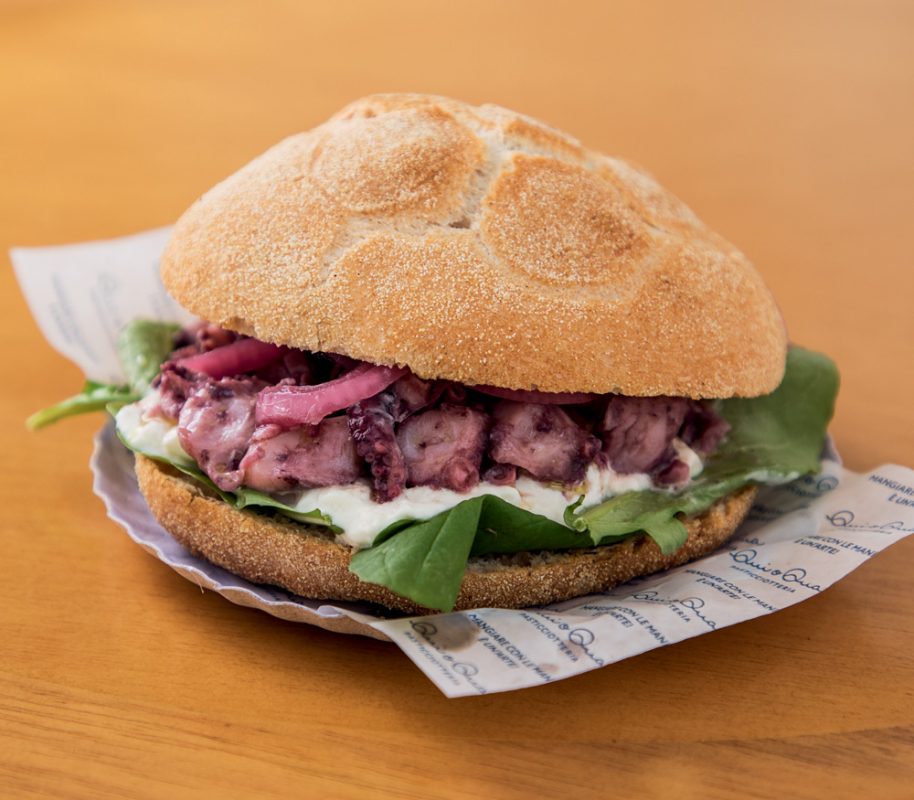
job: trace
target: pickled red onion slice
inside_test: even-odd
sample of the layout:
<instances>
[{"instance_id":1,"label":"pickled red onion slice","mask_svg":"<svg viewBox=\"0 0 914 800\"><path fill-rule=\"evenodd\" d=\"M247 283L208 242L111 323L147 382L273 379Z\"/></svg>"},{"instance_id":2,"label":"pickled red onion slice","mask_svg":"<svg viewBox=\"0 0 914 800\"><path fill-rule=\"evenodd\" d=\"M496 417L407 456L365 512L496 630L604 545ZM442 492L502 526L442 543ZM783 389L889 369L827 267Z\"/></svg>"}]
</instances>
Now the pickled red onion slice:
<instances>
[{"instance_id":1,"label":"pickled red onion slice","mask_svg":"<svg viewBox=\"0 0 914 800\"><path fill-rule=\"evenodd\" d=\"M346 408L364 399L378 394L408 372L406 368L380 366L362 363L346 374L334 380L312 386L273 386L262 389L257 398L255 414L257 424L277 424L285 428L301 425L316 425L330 413Z\"/></svg>"},{"instance_id":2,"label":"pickled red onion slice","mask_svg":"<svg viewBox=\"0 0 914 800\"><path fill-rule=\"evenodd\" d=\"M594 399L595 395L588 393L562 392L546 392L527 390L515 390L486 385L476 385L471 388L481 393L509 400L526 403L570 405L587 403Z\"/></svg>"},{"instance_id":3,"label":"pickled red onion slice","mask_svg":"<svg viewBox=\"0 0 914 800\"><path fill-rule=\"evenodd\" d=\"M180 359L174 363L191 371L204 374L214 379L243 374L257 369L275 360L285 352L286 348L249 338L235 341L204 353Z\"/></svg>"}]
</instances>

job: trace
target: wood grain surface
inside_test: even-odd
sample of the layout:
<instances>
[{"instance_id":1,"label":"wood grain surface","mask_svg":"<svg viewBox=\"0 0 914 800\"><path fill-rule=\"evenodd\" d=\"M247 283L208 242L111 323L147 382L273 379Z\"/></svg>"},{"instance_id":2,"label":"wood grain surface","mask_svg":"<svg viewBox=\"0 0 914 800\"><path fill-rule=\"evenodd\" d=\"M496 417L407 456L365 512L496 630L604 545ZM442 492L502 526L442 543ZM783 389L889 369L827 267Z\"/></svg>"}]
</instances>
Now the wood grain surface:
<instances>
[{"instance_id":1,"label":"wood grain surface","mask_svg":"<svg viewBox=\"0 0 914 800\"><path fill-rule=\"evenodd\" d=\"M111 237L169 223L202 191L286 134L311 127L352 98L382 89L427 91L510 106L569 130L590 145L641 162L754 259L778 298L795 341L829 352L842 368L843 386L833 432L850 467L863 470L887 461L914 465L914 223L914 4L901 2L742 3L350 2L23 2L0 2L0 245L4 248ZM914 538L893 547L817 598L781 612L553 685L502 695L448 701L392 645L279 621L204 593L135 547L92 496L87 461L98 418L81 418L31 436L20 423L29 412L76 390L82 377L43 342L6 266L0 272L4 436L0 552L0 794L4 797L668 797L911 798L914 792Z\"/></svg>"}]
</instances>

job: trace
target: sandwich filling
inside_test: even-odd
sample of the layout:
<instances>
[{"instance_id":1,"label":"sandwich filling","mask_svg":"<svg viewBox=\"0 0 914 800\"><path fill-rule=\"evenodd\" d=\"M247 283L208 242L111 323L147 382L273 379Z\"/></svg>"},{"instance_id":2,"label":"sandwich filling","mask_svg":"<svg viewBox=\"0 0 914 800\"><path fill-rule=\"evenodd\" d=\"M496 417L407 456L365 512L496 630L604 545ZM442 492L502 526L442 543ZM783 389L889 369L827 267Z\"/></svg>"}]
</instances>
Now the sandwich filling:
<instances>
[{"instance_id":1,"label":"sandwich filling","mask_svg":"<svg viewBox=\"0 0 914 800\"><path fill-rule=\"evenodd\" d=\"M118 433L130 449L175 468L237 510L248 508L327 528L355 549L348 568L362 581L384 586L426 608L453 609L469 560L490 557L538 558L537 554L612 545L645 533L665 556L677 552L689 537L683 521L751 484L784 482L816 471L838 387L838 373L828 357L797 347L789 348L782 383L769 395L712 401L524 391L423 380L403 368L372 365L338 355L310 353L269 344L206 325L183 331L167 323L138 320L125 327L117 344L127 383L113 386L87 381L82 392L34 414L26 423L34 430L71 415L104 409L117 414Z\"/></svg>"},{"instance_id":2,"label":"sandwich filling","mask_svg":"<svg viewBox=\"0 0 914 800\"><path fill-rule=\"evenodd\" d=\"M142 401L122 408L117 418L120 435L135 450L176 463L197 466L224 493L244 489L262 493L303 514L317 508L340 529L339 540L356 548L370 547L379 532L402 520L425 520L468 499L488 494L561 524L571 503L594 505L621 493L651 489L681 491L702 470L702 459L715 451L730 428L711 403L683 398L549 393L466 386L449 381L420 379L406 369L377 366L335 355L309 353L241 337L215 326L201 325L179 332L174 347Z\"/></svg>"}]
</instances>

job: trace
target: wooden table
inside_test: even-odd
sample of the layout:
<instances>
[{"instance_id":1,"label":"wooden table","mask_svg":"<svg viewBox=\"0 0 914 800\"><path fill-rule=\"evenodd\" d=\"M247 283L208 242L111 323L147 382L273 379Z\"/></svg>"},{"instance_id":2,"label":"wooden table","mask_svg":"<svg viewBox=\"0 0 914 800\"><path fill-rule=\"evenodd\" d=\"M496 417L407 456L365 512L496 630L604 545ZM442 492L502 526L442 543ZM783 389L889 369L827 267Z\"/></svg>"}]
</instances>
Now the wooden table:
<instances>
[{"instance_id":1,"label":"wooden table","mask_svg":"<svg viewBox=\"0 0 914 800\"><path fill-rule=\"evenodd\" d=\"M590 145L640 161L753 258L777 295L795 341L828 351L841 366L844 384L833 432L850 467L862 470L888 460L913 465L914 299L914 6L908 3L561 3L95 3L22 1L0 5L0 245L60 243L115 236L168 223L207 187L289 132L310 128L352 98L380 89L430 91L517 108L570 130ZM82 377L44 344L6 267L0 273L0 322L5 351L1 417L5 420L0 608L0 795L71 797L315 796L332 797L912 797L914 789L914 537L890 549L817 598L782 612L540 689L448 702L393 645L278 621L199 590L131 544L92 494L86 464L98 418L78 419L33 436L20 423L29 412L75 390Z\"/></svg>"}]
</instances>

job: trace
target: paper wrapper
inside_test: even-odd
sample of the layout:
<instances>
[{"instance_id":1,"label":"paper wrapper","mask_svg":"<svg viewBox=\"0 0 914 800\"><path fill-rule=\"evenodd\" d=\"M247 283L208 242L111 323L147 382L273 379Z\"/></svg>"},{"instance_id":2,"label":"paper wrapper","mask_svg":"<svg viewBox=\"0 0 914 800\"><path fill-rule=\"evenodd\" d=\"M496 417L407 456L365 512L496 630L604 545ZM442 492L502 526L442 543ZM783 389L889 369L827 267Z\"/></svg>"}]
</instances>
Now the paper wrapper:
<instances>
[{"instance_id":1,"label":"paper wrapper","mask_svg":"<svg viewBox=\"0 0 914 800\"><path fill-rule=\"evenodd\" d=\"M138 544L190 580L239 604L257 608L280 618L391 640L447 695L453 697L518 689L559 680L653 649L776 611L818 594L884 548L914 532L914 471L889 464L862 476L842 468L833 449L826 452L821 474L778 487L763 488L746 522L726 546L699 561L620 586L611 591L543 607L521 610L487 609L405 618L383 617L375 606L310 601L276 588L252 584L189 553L157 524L137 489L131 454L118 442L111 423L99 433L91 463L97 492L110 514ZM119 327L136 316L183 321L190 319L165 293L158 279L157 262L168 232L160 230L112 241L62 247L12 250L15 271L34 316L49 342L97 381L122 381L114 344Z\"/></svg>"}]
</instances>

